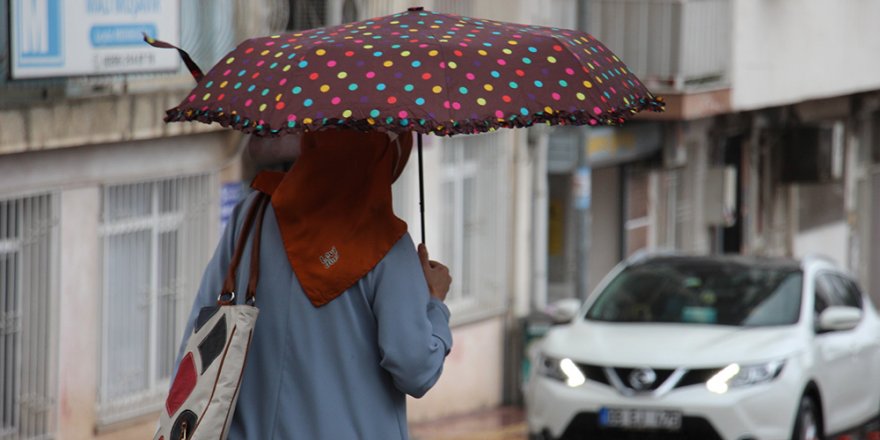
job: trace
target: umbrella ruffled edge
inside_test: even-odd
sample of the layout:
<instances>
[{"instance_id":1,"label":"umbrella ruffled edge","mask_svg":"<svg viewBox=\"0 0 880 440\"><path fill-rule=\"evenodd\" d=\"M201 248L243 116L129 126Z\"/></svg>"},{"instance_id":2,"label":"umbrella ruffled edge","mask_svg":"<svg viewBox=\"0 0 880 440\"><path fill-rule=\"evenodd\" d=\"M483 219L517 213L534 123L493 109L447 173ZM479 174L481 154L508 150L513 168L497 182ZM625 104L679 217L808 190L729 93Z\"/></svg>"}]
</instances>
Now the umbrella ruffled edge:
<instances>
[{"instance_id":1,"label":"umbrella ruffled edge","mask_svg":"<svg viewBox=\"0 0 880 440\"><path fill-rule=\"evenodd\" d=\"M458 134L473 134L489 132L503 128L523 128L539 124L558 125L567 125L614 126L622 124L641 111L665 112L665 102L662 97L648 96L627 107L603 111L601 114L593 114L587 110L548 112L541 112L526 116L517 115L504 118L452 121L447 124L429 120L414 120L409 118L363 119L348 119L326 118L308 123L292 121L282 127L273 127L221 110L199 110L178 106L166 111L165 122L177 122L194 121L210 124L215 122L224 127L232 128L247 134L269 137L274 137L311 131L316 131L331 127L346 128L364 131L376 130L381 131L404 132L411 131L420 133L447 136Z\"/></svg>"}]
</instances>

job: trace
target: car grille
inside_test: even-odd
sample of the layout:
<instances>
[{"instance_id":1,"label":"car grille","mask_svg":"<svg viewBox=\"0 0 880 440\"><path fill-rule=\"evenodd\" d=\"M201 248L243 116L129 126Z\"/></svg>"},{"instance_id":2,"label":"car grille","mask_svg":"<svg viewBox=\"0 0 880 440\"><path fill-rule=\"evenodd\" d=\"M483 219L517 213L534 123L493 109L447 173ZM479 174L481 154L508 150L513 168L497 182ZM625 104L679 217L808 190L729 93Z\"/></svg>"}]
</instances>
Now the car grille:
<instances>
[{"instance_id":1,"label":"car grille","mask_svg":"<svg viewBox=\"0 0 880 440\"><path fill-rule=\"evenodd\" d=\"M678 376L674 375L675 369L654 369L657 378L652 385L640 390L633 388L629 381L629 376L636 368L613 367L609 368L592 364L577 363L578 366L588 380L616 387L615 382L624 388L619 390L625 393L634 392L644 392L648 393L655 392L669 380L674 380L675 384L669 384L667 390L695 385L705 384L710 378L720 371L720 368L716 368L685 370ZM617 376L611 379L609 375Z\"/></svg>"},{"instance_id":2,"label":"car grille","mask_svg":"<svg viewBox=\"0 0 880 440\"><path fill-rule=\"evenodd\" d=\"M609 381L605 373L603 368L598 366L592 365L582 364L578 364L578 365L584 374L587 379L607 385L610 385Z\"/></svg>"},{"instance_id":3,"label":"car grille","mask_svg":"<svg viewBox=\"0 0 880 440\"><path fill-rule=\"evenodd\" d=\"M720 368L714 368L710 369L700 369L688 370L682 377L675 386L675 388L679 388L692 385L705 384L707 381L721 370Z\"/></svg>"},{"instance_id":4,"label":"car grille","mask_svg":"<svg viewBox=\"0 0 880 440\"><path fill-rule=\"evenodd\" d=\"M598 426L599 414L592 412L582 412L575 417L559 440L580 440L584 439L597 440L723 440L708 420L700 417L683 416L681 430L676 432L653 430L631 430L604 428Z\"/></svg>"}]
</instances>

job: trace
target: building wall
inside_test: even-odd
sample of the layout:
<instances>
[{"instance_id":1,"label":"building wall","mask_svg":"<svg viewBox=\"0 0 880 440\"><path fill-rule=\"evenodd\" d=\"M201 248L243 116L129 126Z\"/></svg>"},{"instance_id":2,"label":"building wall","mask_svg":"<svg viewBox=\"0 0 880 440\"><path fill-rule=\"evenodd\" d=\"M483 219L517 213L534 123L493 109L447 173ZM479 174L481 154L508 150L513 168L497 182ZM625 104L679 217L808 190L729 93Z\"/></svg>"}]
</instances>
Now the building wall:
<instances>
[{"instance_id":1,"label":"building wall","mask_svg":"<svg viewBox=\"0 0 880 440\"><path fill-rule=\"evenodd\" d=\"M734 0L733 5L734 28L731 38L733 46L733 62L731 66L732 104L735 111L770 107L823 97L845 95L860 91L880 89L880 77L876 73L880 67L880 33L876 32L876 21L880 14L880 2L872 0L839 0L832 3L821 0Z\"/></svg>"},{"instance_id":2,"label":"building wall","mask_svg":"<svg viewBox=\"0 0 880 440\"><path fill-rule=\"evenodd\" d=\"M61 203L60 252L60 310L58 438L119 440L148 438L152 434L156 419L151 415L110 426L98 426L97 394L99 384L101 260L99 226L101 207L101 185L176 176L196 171L214 173L223 182L236 179L235 167L224 167L240 155L239 137L202 124L163 124L162 117L192 83L188 76L116 82L123 88L28 103L20 107L0 106L0 196L41 189L57 190ZM417 421L501 404L505 342L505 318L510 302L509 292L515 290L518 314L527 314L534 273L516 271L513 267L533 270L528 249L535 245L532 219L513 218L530 212L534 178L544 171L535 165L534 151L527 146L526 130L502 137L509 154L498 157L499 172L512 174L498 189L499 217L505 220L499 233L505 240L499 247L483 246L498 253L492 268L498 279L485 294L492 298L488 307L457 313L454 322L455 345L440 383L424 399L412 402L411 418ZM512 7L508 1L472 2L473 15L519 22L534 22L574 27L573 0L554 0L551 7L521 0ZM366 1L377 10L387 8L389 14L406 8L398 1ZM437 174L437 149L426 153L427 175ZM428 237L437 237L440 207L435 204L433 226L429 222ZM428 200L439 201L438 188L425 187ZM417 222L410 221L413 237L417 237Z\"/></svg>"},{"instance_id":3,"label":"building wall","mask_svg":"<svg viewBox=\"0 0 880 440\"><path fill-rule=\"evenodd\" d=\"M408 398L408 417L411 422L427 420L493 407L499 404L502 390L502 370L504 331L503 318L500 317L459 326L453 329L453 348L446 360L443 373L435 386L421 399Z\"/></svg>"},{"instance_id":4,"label":"building wall","mask_svg":"<svg viewBox=\"0 0 880 440\"><path fill-rule=\"evenodd\" d=\"M58 310L52 312L58 322L50 326L58 330L57 359L58 400L55 408L58 439L116 438L149 438L142 435L155 425L155 416L135 421L135 434L125 434L132 426L128 422L118 426L99 426L97 401L100 365L102 266L101 239L99 232L102 207L101 188L106 184L152 180L190 174L216 174L239 150L231 146L228 133L213 133L120 143L113 143L13 154L0 155L0 199L43 190L54 193L59 199L59 233L57 239L58 288L56 293ZM206 225L212 237L220 236L216 223ZM210 217L219 219L216 207L211 210Z\"/></svg>"},{"instance_id":5,"label":"building wall","mask_svg":"<svg viewBox=\"0 0 880 440\"><path fill-rule=\"evenodd\" d=\"M97 372L99 368L99 354L98 339L100 319L99 296L95 293L101 291L100 280L100 255L98 247L98 224L100 208L100 192L97 186L87 186L61 191L60 274L59 348L60 352L58 376L60 387L58 407L59 416L58 431L68 438L90 438L94 431L94 422L96 418Z\"/></svg>"},{"instance_id":6,"label":"building wall","mask_svg":"<svg viewBox=\"0 0 880 440\"><path fill-rule=\"evenodd\" d=\"M835 263L845 267L848 263L849 245L848 235L850 231L845 222L837 222L835 223L826 225L798 233L794 236L792 255L797 258L801 258L810 255L821 255L831 258Z\"/></svg>"},{"instance_id":7,"label":"building wall","mask_svg":"<svg viewBox=\"0 0 880 440\"><path fill-rule=\"evenodd\" d=\"M620 184L621 168L613 166L592 170L592 188L601 189L593 192L591 204L592 219L589 273L588 277L591 291L597 286L601 280L623 257L620 253L620 227L622 219L620 217L620 200L622 196Z\"/></svg>"}]
</instances>

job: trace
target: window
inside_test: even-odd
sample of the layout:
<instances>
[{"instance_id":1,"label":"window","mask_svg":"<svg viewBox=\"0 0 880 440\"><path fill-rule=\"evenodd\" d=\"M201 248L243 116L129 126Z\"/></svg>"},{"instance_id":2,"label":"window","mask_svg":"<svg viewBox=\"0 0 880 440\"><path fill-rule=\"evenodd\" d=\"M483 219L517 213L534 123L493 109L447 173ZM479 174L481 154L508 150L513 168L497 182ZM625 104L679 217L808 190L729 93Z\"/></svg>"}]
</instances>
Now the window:
<instances>
[{"instance_id":1,"label":"window","mask_svg":"<svg viewBox=\"0 0 880 440\"><path fill-rule=\"evenodd\" d=\"M463 16L469 16L473 15L473 10L475 2L459 0L434 0L432 10L439 13L462 15Z\"/></svg>"},{"instance_id":2,"label":"window","mask_svg":"<svg viewBox=\"0 0 880 440\"><path fill-rule=\"evenodd\" d=\"M435 220L440 228L438 237L429 237L432 253L432 257L448 265L454 278L447 300L450 307L457 311L465 309L486 311L499 304L506 292L507 240L510 222L507 213L507 183L504 162L511 149L506 144L507 136L485 134L474 136L458 136L443 140L438 147L440 159L439 192L440 199Z\"/></svg>"},{"instance_id":3,"label":"window","mask_svg":"<svg viewBox=\"0 0 880 440\"><path fill-rule=\"evenodd\" d=\"M102 423L112 423L159 408L167 389L186 317L212 245L208 226L211 219L211 179L207 176L195 176L143 183L109 186L104 188L101 233L103 244L103 281L101 373L99 418Z\"/></svg>"},{"instance_id":4,"label":"window","mask_svg":"<svg viewBox=\"0 0 880 440\"><path fill-rule=\"evenodd\" d=\"M23 198L0 200L0 439L40 439L53 437L55 428L56 374L57 282L57 218L56 197L48 194Z\"/></svg>"},{"instance_id":5,"label":"window","mask_svg":"<svg viewBox=\"0 0 880 440\"><path fill-rule=\"evenodd\" d=\"M816 277L815 286L815 299L814 310L817 317L827 308L835 304L834 293L833 294L834 286L830 279L827 275L820 275Z\"/></svg>"},{"instance_id":6,"label":"window","mask_svg":"<svg viewBox=\"0 0 880 440\"><path fill-rule=\"evenodd\" d=\"M347 23L357 21L359 16L356 2L353 0L344 0L342 7L342 23Z\"/></svg>"},{"instance_id":7,"label":"window","mask_svg":"<svg viewBox=\"0 0 880 440\"><path fill-rule=\"evenodd\" d=\"M863 307L861 293L856 284L852 281L842 276L836 275L832 277L835 283L835 292L837 296L837 301L840 305L857 308L861 309Z\"/></svg>"},{"instance_id":8,"label":"window","mask_svg":"<svg viewBox=\"0 0 880 440\"><path fill-rule=\"evenodd\" d=\"M288 19L286 29L290 31L311 29L325 26L327 23L326 11L327 12L326 0L289 0Z\"/></svg>"},{"instance_id":9,"label":"window","mask_svg":"<svg viewBox=\"0 0 880 440\"><path fill-rule=\"evenodd\" d=\"M863 306L861 293L857 285L852 281L842 276L834 274L824 273L818 275L816 279L816 311L817 315L826 308L830 306L842 306L853 307L861 309Z\"/></svg>"},{"instance_id":10,"label":"window","mask_svg":"<svg viewBox=\"0 0 880 440\"><path fill-rule=\"evenodd\" d=\"M466 148L465 143L453 141L441 147L443 165L441 190L443 211L442 224L443 245L442 254L446 256L450 270L455 275L449 297L450 301L466 301L472 299L475 291L474 274L476 235L478 216L476 201L476 179L478 167L474 148Z\"/></svg>"},{"instance_id":11,"label":"window","mask_svg":"<svg viewBox=\"0 0 880 440\"><path fill-rule=\"evenodd\" d=\"M627 267L615 277L601 293L586 315L586 319L599 321L744 326L751 327L792 325L798 321L801 308L802 272L795 266L764 264L741 264L731 259L689 258L670 257L653 259Z\"/></svg>"}]
</instances>

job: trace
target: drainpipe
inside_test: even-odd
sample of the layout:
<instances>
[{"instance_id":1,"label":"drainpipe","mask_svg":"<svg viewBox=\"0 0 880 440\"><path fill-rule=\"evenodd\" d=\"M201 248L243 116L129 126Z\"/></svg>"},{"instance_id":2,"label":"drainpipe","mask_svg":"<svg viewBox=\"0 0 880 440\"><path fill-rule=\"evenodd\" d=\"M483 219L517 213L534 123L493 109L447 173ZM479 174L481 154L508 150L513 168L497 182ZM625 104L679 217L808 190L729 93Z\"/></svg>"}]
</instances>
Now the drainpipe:
<instances>
[{"instance_id":1,"label":"drainpipe","mask_svg":"<svg viewBox=\"0 0 880 440\"><path fill-rule=\"evenodd\" d=\"M584 301L589 294L589 257L591 230L591 210L588 204L587 206L576 206L574 218L576 226L575 236L576 240L575 260L576 268L574 272L575 282L575 296ZM576 179L590 175L586 147L589 136L589 128L582 128L579 132L578 140L579 144L576 174ZM589 24L589 0L578 0L576 6L577 26L579 30L587 31Z\"/></svg>"}]
</instances>

